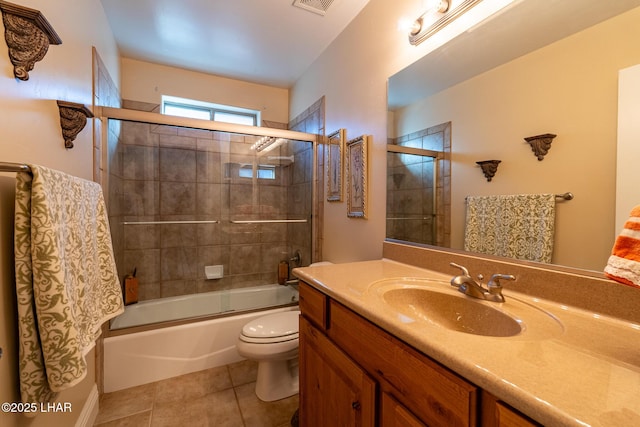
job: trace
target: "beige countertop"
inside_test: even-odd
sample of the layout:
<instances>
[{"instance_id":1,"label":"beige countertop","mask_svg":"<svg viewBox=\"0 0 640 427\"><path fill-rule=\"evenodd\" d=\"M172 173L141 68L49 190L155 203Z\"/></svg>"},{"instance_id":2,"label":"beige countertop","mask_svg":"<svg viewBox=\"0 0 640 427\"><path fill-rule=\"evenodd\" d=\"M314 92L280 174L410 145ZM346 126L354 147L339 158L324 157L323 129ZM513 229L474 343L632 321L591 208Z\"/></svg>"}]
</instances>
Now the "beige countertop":
<instances>
[{"instance_id":1,"label":"beige countertop","mask_svg":"<svg viewBox=\"0 0 640 427\"><path fill-rule=\"evenodd\" d=\"M456 293L448 283L452 276L386 259L371 261L297 268L293 274L469 380L493 394L532 418L548 426L640 426L640 325L506 290L504 304L477 300L520 318L524 324L523 333L509 337L480 336L451 330L434 323L400 313L382 301L376 290L390 279L433 279L429 286ZM530 312L543 313L535 315L529 316Z\"/></svg>"}]
</instances>

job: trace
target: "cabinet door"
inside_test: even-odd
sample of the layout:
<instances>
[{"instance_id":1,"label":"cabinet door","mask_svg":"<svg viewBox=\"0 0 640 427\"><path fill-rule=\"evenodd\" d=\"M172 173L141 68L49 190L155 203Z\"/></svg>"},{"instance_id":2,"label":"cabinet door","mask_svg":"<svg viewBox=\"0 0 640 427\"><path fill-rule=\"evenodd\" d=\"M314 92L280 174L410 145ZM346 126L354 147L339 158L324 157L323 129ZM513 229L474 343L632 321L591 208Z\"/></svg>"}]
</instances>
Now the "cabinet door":
<instances>
[{"instance_id":1,"label":"cabinet door","mask_svg":"<svg viewBox=\"0 0 640 427\"><path fill-rule=\"evenodd\" d=\"M477 387L448 370L342 305L330 300L330 326L327 332L332 341L358 362L384 388L386 384L394 389L394 396L405 406L431 427L475 427L477 423Z\"/></svg>"},{"instance_id":2,"label":"cabinet door","mask_svg":"<svg viewBox=\"0 0 640 427\"><path fill-rule=\"evenodd\" d=\"M364 371L339 349L324 335L301 316L300 321L300 425L306 427L324 427L328 426L345 427L352 426L373 427L375 420L375 400L376 384Z\"/></svg>"},{"instance_id":3,"label":"cabinet door","mask_svg":"<svg viewBox=\"0 0 640 427\"><path fill-rule=\"evenodd\" d=\"M496 402L496 427L535 427L540 425L519 414L501 402Z\"/></svg>"},{"instance_id":4,"label":"cabinet door","mask_svg":"<svg viewBox=\"0 0 640 427\"><path fill-rule=\"evenodd\" d=\"M381 404L381 420L380 427L428 427L417 418L403 406L387 393L382 393Z\"/></svg>"}]
</instances>

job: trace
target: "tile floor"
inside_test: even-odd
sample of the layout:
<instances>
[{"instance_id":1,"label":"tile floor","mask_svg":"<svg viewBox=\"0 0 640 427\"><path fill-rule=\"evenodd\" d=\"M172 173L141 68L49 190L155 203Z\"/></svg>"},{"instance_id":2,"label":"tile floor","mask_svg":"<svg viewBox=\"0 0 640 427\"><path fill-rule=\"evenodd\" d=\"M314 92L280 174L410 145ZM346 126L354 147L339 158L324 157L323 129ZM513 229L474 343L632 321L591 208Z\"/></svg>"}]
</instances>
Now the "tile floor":
<instances>
[{"instance_id":1,"label":"tile floor","mask_svg":"<svg viewBox=\"0 0 640 427\"><path fill-rule=\"evenodd\" d=\"M254 392L257 367L256 362L245 361L214 368L106 394L100 397L100 409L94 427L173 427L177 426L228 427L289 427L291 418L298 406L298 395L270 403L259 401Z\"/></svg>"}]
</instances>

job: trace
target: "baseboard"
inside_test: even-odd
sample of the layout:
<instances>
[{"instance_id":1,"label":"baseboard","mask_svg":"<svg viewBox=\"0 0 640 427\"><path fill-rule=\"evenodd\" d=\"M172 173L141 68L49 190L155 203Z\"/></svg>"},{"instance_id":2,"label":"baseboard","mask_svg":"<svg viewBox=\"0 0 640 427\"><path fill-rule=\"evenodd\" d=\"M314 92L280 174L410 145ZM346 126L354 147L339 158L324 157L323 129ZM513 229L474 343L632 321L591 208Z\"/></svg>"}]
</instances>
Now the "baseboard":
<instances>
[{"instance_id":1,"label":"baseboard","mask_svg":"<svg viewBox=\"0 0 640 427\"><path fill-rule=\"evenodd\" d=\"M99 395L96 383L94 383L90 392L87 398L80 414L75 424L75 427L92 427L94 424L98 414L99 408Z\"/></svg>"}]
</instances>

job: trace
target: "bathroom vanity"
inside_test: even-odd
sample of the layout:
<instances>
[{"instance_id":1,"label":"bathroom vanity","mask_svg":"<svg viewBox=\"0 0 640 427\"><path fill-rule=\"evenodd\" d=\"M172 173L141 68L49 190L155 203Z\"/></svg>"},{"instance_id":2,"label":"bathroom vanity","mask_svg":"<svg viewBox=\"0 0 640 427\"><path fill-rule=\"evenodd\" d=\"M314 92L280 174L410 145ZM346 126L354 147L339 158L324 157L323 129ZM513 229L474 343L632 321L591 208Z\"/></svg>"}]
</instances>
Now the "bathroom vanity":
<instances>
[{"instance_id":1,"label":"bathroom vanity","mask_svg":"<svg viewBox=\"0 0 640 427\"><path fill-rule=\"evenodd\" d=\"M383 426L441 426L445 427L485 425L506 426L533 426L538 425L486 392L365 319L346 307L303 282L300 287L300 304L302 315L300 322L301 425L310 426L345 425L374 426L377 412ZM481 424L476 422L482 416Z\"/></svg>"},{"instance_id":2,"label":"bathroom vanity","mask_svg":"<svg viewBox=\"0 0 640 427\"><path fill-rule=\"evenodd\" d=\"M386 259L372 261L295 269L300 280L300 409L301 425L424 426L623 426L640 425L640 328L637 324L507 290L504 303L471 301L449 285L450 275ZM432 313L440 309L423 305L438 295L446 295L443 305L462 297L458 310L463 324L466 310L479 304L502 314L483 322L499 326L465 331ZM519 329L500 328L502 315L517 319Z\"/></svg>"}]
</instances>

